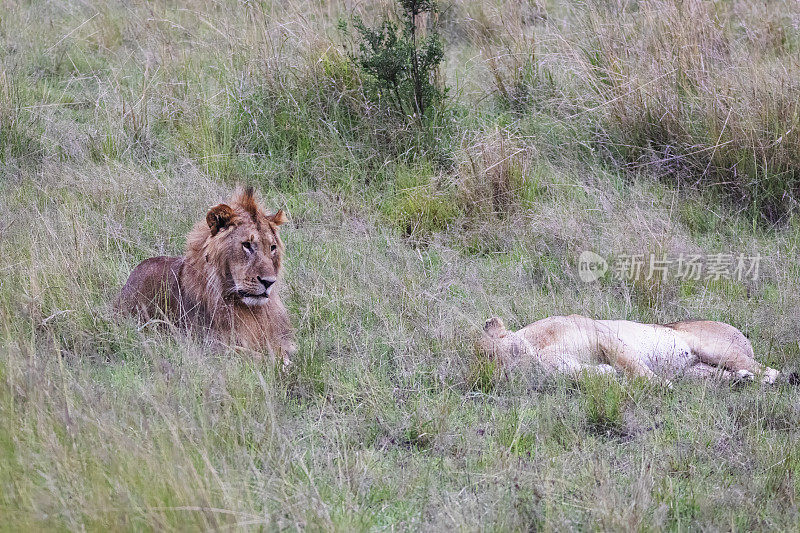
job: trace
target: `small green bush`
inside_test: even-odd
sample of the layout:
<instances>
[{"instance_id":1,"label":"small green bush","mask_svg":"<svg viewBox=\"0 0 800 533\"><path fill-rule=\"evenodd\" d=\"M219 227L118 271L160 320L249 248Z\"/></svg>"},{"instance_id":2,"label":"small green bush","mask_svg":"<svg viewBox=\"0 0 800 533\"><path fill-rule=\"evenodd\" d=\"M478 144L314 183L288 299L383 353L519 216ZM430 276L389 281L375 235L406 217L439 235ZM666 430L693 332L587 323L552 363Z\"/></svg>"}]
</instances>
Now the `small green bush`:
<instances>
[{"instance_id":1,"label":"small green bush","mask_svg":"<svg viewBox=\"0 0 800 533\"><path fill-rule=\"evenodd\" d=\"M359 52L352 58L367 77L375 95L381 99L390 102L392 107L402 115L415 115L423 118L429 109L440 103L448 91L437 83L438 68L444 57L444 45L436 27L431 28L427 36L420 37L420 20L426 15L436 12L435 2L429 0L398 0L401 16L399 25L391 20L384 20L378 29L368 28L360 17L355 17L352 22L360 37Z\"/></svg>"}]
</instances>

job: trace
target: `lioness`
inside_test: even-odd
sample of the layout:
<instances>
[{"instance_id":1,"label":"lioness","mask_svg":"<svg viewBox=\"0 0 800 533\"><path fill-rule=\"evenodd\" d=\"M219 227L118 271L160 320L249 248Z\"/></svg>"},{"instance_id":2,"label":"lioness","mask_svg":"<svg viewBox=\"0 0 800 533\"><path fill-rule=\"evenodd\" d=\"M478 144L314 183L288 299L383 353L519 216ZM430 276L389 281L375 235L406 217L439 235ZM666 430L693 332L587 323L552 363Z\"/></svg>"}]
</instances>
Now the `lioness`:
<instances>
[{"instance_id":1,"label":"lioness","mask_svg":"<svg viewBox=\"0 0 800 533\"><path fill-rule=\"evenodd\" d=\"M751 343L738 329L725 323L712 321L685 321L665 325L645 324L621 320L595 320L579 315L549 317L533 323L516 332L508 331L501 320L495 317L488 320L478 344L478 349L498 362L506 371L525 363L538 365L548 372L556 372L574 376L581 372L602 373L621 371L629 375L661 380L669 385L672 378L682 376L701 378L718 377L723 380L752 379L759 374L764 383L774 383L779 375L777 370L760 365L755 359Z\"/></svg>"},{"instance_id":2,"label":"lioness","mask_svg":"<svg viewBox=\"0 0 800 533\"><path fill-rule=\"evenodd\" d=\"M287 221L283 210L269 216L255 198L252 187L237 189L229 202L216 205L209 210L204 220L197 222L188 236L185 255L181 257L153 257L142 262L132 271L117 300L119 310L137 315L144 320L163 319L182 327L210 335L218 341L258 352L266 349L270 354L280 356L286 365L296 349L288 314L278 295L276 287L280 279L284 247L277 228Z\"/></svg>"}]
</instances>

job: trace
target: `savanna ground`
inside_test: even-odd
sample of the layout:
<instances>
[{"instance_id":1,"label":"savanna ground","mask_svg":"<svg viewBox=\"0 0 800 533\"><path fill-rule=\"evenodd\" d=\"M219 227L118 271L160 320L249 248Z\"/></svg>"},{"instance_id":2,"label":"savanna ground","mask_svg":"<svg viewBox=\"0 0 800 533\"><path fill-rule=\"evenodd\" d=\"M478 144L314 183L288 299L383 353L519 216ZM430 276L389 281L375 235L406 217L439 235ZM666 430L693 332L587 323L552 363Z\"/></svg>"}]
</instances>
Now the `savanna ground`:
<instances>
[{"instance_id":1,"label":"savanna ground","mask_svg":"<svg viewBox=\"0 0 800 533\"><path fill-rule=\"evenodd\" d=\"M352 60L356 37L339 29L356 14L373 26L394 9L390 2L246 2L203 0L145 2L5 1L0 12L0 529L432 529L797 530L800 526L800 396L796 387L678 383L673 391L633 381L587 379L570 382L520 375L506 381L472 349L483 320L496 314L515 328L549 315L570 313L657 322L703 317L731 322L751 338L759 360L780 369L796 370L800 361L800 219L796 207L800 178L800 9L795 2L677 1L559 3L446 0L425 25L439 24L447 55L437 83L451 87L447 99L423 120L398 116L373 94ZM115 320L110 303L135 264L152 255L182 253L185 233L209 206L224 198L237 183L254 184L270 208L287 208L285 298L298 332L299 351L288 373L232 353L213 352L197 341ZM605 255L741 253L764 256L758 280L603 280L587 285L577 277L577 257L585 249Z\"/></svg>"}]
</instances>

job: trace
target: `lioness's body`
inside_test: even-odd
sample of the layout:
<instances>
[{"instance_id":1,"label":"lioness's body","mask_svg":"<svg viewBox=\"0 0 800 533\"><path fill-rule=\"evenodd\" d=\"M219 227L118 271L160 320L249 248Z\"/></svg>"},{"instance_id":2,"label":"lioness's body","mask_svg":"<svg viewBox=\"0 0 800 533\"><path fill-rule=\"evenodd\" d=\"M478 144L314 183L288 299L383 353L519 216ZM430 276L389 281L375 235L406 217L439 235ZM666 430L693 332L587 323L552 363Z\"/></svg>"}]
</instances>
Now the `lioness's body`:
<instances>
[{"instance_id":1,"label":"lioness's body","mask_svg":"<svg viewBox=\"0 0 800 533\"><path fill-rule=\"evenodd\" d=\"M275 288L280 278L283 244L278 235L278 226L285 221L282 211L268 217L255 201L252 189L236 192L229 205L221 204L211 209L204 220L197 223L187 239L187 250L183 257L154 257L141 262L131 273L117 300L117 305L122 311L135 314L144 320L163 320L233 346L280 355L286 360L296 350L288 314Z\"/></svg>"},{"instance_id":2,"label":"lioness's body","mask_svg":"<svg viewBox=\"0 0 800 533\"><path fill-rule=\"evenodd\" d=\"M711 321L687 321L665 325L645 324L620 320L595 320L579 315L550 317L533 323L515 332L508 331L500 319L494 318L487 321L479 346L508 369L527 363L537 364L547 371L574 375L582 371L597 372L622 371L629 375L668 380L683 375L703 378L717 376L723 379L748 378L763 373L764 381L774 382L778 374L777 370L763 367L755 360L751 344L739 330L727 324Z\"/></svg>"}]
</instances>

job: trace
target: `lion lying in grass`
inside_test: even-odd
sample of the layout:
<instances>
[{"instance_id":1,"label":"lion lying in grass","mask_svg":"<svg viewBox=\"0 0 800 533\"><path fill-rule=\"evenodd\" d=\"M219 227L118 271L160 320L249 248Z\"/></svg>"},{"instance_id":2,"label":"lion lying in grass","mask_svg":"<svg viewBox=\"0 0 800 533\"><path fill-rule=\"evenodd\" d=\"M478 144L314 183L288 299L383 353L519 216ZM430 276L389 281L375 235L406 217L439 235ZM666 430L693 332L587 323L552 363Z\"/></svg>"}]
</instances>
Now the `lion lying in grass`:
<instances>
[{"instance_id":1,"label":"lion lying in grass","mask_svg":"<svg viewBox=\"0 0 800 533\"><path fill-rule=\"evenodd\" d=\"M185 255L181 257L154 257L141 262L131 273L117 300L117 306L121 311L137 315L144 320L165 320L181 327L207 335L223 343L259 352L265 350L282 358L285 364L296 350L288 314L275 289L280 278L284 248L277 228L287 221L282 209L269 216L256 200L252 188L238 189L227 204L219 204L209 210L204 220L197 223L188 236Z\"/></svg>"},{"instance_id":2,"label":"lion lying in grass","mask_svg":"<svg viewBox=\"0 0 800 533\"><path fill-rule=\"evenodd\" d=\"M487 321L478 344L479 350L499 363L506 371L523 364L538 364L547 372L574 376L582 372L605 373L621 371L630 376L639 376L654 380L662 380L669 385L671 379L681 376L727 380L753 379L758 375L764 383L774 383L780 374L777 370L763 366L755 360L751 343L739 330L727 324L713 321L685 321L665 325L645 324L620 320L595 320L579 315L551 317L535 322L516 332L507 331L501 319L495 317Z\"/></svg>"}]
</instances>

